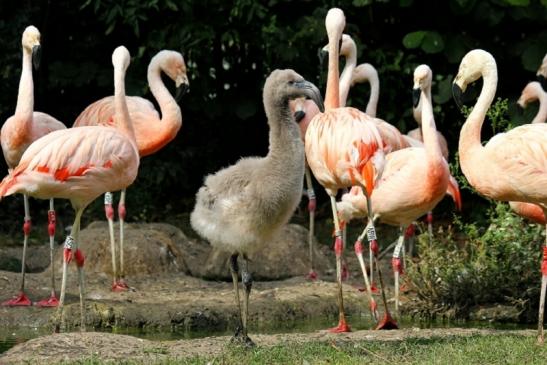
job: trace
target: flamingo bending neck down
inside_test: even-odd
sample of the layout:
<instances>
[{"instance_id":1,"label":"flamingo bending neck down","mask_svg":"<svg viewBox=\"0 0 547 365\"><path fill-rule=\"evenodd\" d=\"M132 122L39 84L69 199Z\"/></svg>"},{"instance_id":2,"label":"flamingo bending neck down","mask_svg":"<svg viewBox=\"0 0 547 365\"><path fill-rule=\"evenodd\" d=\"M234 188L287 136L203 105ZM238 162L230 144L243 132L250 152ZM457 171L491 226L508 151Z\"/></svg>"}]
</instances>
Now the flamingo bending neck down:
<instances>
[{"instance_id":1,"label":"flamingo bending neck down","mask_svg":"<svg viewBox=\"0 0 547 365\"><path fill-rule=\"evenodd\" d=\"M399 226L400 230L399 239L394 251L392 264L395 272L395 303L397 312L399 307L398 288L398 280L401 269L400 253L404 243L404 232L403 228L409 225L437 204L446 193L449 179L448 164L442 155L438 141L431 102L420 79L415 79L414 89L421 90L420 99L424 97L422 112L424 140L423 147L410 147L387 154L384 172L370 198L370 204L367 203L361 189L357 187L353 187L350 192L342 197L342 201L338 205L341 217L344 221L358 217L369 216L368 227L377 219L387 224ZM357 240L362 241L366 234L367 227ZM373 217L370 219L370 211L372 207ZM419 68L428 68L425 64Z\"/></svg>"},{"instance_id":2,"label":"flamingo bending neck down","mask_svg":"<svg viewBox=\"0 0 547 365\"><path fill-rule=\"evenodd\" d=\"M78 267L81 317L80 329L85 330L85 312L84 299L85 295L83 269L84 256L78 248L79 242L80 220L84 210L92 201L105 192L124 189L136 179L139 162L139 157L134 133L129 116L126 103L124 81L125 73L130 61L129 53L125 47L121 46L114 51L112 58L114 69L115 109L114 121L118 127L90 126L54 131L37 140L25 151L19 163L0 184L0 198L15 193L24 193L42 199L51 197L69 199L76 213L70 234L65 241L62 284L58 312L55 322L55 329L58 333L64 321L63 311L67 278L67 266L73 258Z\"/></svg>"},{"instance_id":3,"label":"flamingo bending neck down","mask_svg":"<svg viewBox=\"0 0 547 365\"><path fill-rule=\"evenodd\" d=\"M141 97L131 96L126 96L129 113L133 124L137 146L141 157L150 155L158 151L175 138L182 125L182 117L180 108L177 103L164 84L161 78L162 71L168 75L175 83L178 90L178 96L182 96L189 88L189 84L184 61L182 56L178 51L162 50L153 57L148 68L147 79L152 94L160 105L161 118L151 102ZM105 211L109 226L111 245L113 280L112 291L123 291L129 289L125 280L124 261L124 224L126 213L125 201L126 191L122 190L118 207L118 211L120 235L118 251L120 263L119 272L117 267L116 250L113 225L114 211L112 204L112 195L109 191L105 196ZM113 126L113 117L115 113L114 96L108 96L91 104L79 115L74 124L75 127L96 125Z\"/></svg>"},{"instance_id":4,"label":"flamingo bending neck down","mask_svg":"<svg viewBox=\"0 0 547 365\"><path fill-rule=\"evenodd\" d=\"M532 124L537 123L545 123L547 116L547 93L542 88L539 82L529 82L522 92L520 97L517 102L521 108L526 108L528 104L537 100L539 101L539 108L538 112L531 122ZM540 206L531 203L511 201L509 204L512 210L521 216L542 225L546 224L545 214Z\"/></svg>"},{"instance_id":5,"label":"flamingo bending neck down","mask_svg":"<svg viewBox=\"0 0 547 365\"><path fill-rule=\"evenodd\" d=\"M543 90L547 91L547 54L546 54L543 59L539 69L538 70L536 75L538 80L542 86Z\"/></svg>"},{"instance_id":6,"label":"flamingo bending neck down","mask_svg":"<svg viewBox=\"0 0 547 365\"><path fill-rule=\"evenodd\" d=\"M254 346L253 341L248 337L247 326L249 297L252 285L252 278L248 268L247 255L264 248L287 222L301 199L304 173L304 149L299 128L290 110L289 101L299 97L309 97L322 107L322 101L319 90L292 70L274 70L266 80L263 93L263 100L270 130L269 135L269 151L266 157L243 158L237 163L206 177L204 184L199 190L196 197L196 204L190 218L192 227L213 245L231 254L230 265L234 288L235 300L239 310L239 323L234 336L235 340L247 346ZM244 291L243 312L240 303L238 279L239 268L238 263L238 255L243 256L244 264L241 273Z\"/></svg>"},{"instance_id":7,"label":"flamingo bending neck down","mask_svg":"<svg viewBox=\"0 0 547 365\"><path fill-rule=\"evenodd\" d=\"M352 88L355 84L368 82L370 85L370 94L369 99L367 103L365 113L370 116L375 118L377 113L377 107L379 99L380 87L379 77L377 71L371 64L367 63L362 63L354 68L351 84Z\"/></svg>"},{"instance_id":8,"label":"flamingo bending neck down","mask_svg":"<svg viewBox=\"0 0 547 365\"><path fill-rule=\"evenodd\" d=\"M483 84L479 98L461 129L459 144L459 152L461 168L469 183L480 193L494 200L507 201L520 201L538 204L546 214L547 210L547 125L542 123L522 125L507 132L494 135L486 145L482 145L480 137L487 110L493 101L497 84L497 69L495 60L491 54L483 50L475 49L466 54L462 60L453 85L454 98L459 102L462 94L468 85L482 76ZM542 279L538 320L538 341L543 343L544 339L543 321L547 280L547 236L543 250Z\"/></svg>"},{"instance_id":9,"label":"flamingo bending neck down","mask_svg":"<svg viewBox=\"0 0 547 365\"><path fill-rule=\"evenodd\" d=\"M327 87L325 97L326 111L315 116L308 126L305 139L306 158L313 173L318 181L325 189L330 197L335 229L335 247L338 290L339 325L331 330L335 332L346 332L350 330L346 320L343 302L342 279L342 233L338 216L335 197L339 189L356 185L362 186L369 196L373 190L375 182L383 170L384 152L383 143L373 119L356 109L347 107L340 108L339 85L339 44L345 24L345 18L341 9L335 8L329 10L325 22L329 41L328 48L328 64ZM362 260L362 246L356 246L356 253L359 258L371 306L372 313L377 317L376 304L371 294L367 273ZM375 233L371 232L371 240L376 242Z\"/></svg>"},{"instance_id":10,"label":"flamingo bending neck down","mask_svg":"<svg viewBox=\"0 0 547 365\"><path fill-rule=\"evenodd\" d=\"M33 142L43 136L53 131L67 128L64 124L47 114L34 111L34 93L32 69L33 61L36 68L39 63L40 42L41 34L35 26L30 26L25 29L22 38L23 62L15 114L6 120L1 130L0 139L3 153L10 171L18 165L22 155ZM20 293L14 298L1 303L8 306L27 306L32 304L31 300L25 295L25 268L27 243L31 228L31 219L29 209L28 195L23 194L25 212L23 229L24 237L22 258L21 281ZM35 305L45 307L53 307L59 305L55 292L55 277L53 263L53 258L55 227L56 220L53 199L50 199L50 209L48 213L48 228L50 247L51 285L51 293L49 298L38 301Z\"/></svg>"}]
</instances>

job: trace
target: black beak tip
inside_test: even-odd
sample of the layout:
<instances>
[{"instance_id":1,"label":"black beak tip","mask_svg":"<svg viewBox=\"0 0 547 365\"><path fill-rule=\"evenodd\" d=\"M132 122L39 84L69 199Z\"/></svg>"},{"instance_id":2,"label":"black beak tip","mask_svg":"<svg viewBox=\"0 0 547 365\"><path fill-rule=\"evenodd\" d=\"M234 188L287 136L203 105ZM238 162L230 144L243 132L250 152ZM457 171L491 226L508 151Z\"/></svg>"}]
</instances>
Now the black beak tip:
<instances>
[{"instance_id":1,"label":"black beak tip","mask_svg":"<svg viewBox=\"0 0 547 365\"><path fill-rule=\"evenodd\" d=\"M412 94L413 106L415 109L418 105L420 100L421 93L421 90L419 89L413 89Z\"/></svg>"},{"instance_id":2,"label":"black beak tip","mask_svg":"<svg viewBox=\"0 0 547 365\"><path fill-rule=\"evenodd\" d=\"M452 87L452 89L453 97L459 109L461 109L463 104L462 103L462 97L463 93L460 87L455 83L454 83Z\"/></svg>"},{"instance_id":3,"label":"black beak tip","mask_svg":"<svg viewBox=\"0 0 547 365\"><path fill-rule=\"evenodd\" d=\"M32 59L35 70L38 70L40 65L41 57L41 46L39 45L35 45L32 49Z\"/></svg>"},{"instance_id":4,"label":"black beak tip","mask_svg":"<svg viewBox=\"0 0 547 365\"><path fill-rule=\"evenodd\" d=\"M547 92L547 78L544 76L540 74L538 75L537 76L537 80L541 85L543 89L543 90Z\"/></svg>"},{"instance_id":5,"label":"black beak tip","mask_svg":"<svg viewBox=\"0 0 547 365\"><path fill-rule=\"evenodd\" d=\"M190 89L188 84L186 83L182 83L177 89L175 97L175 99L178 103L184 95L188 93Z\"/></svg>"},{"instance_id":6,"label":"black beak tip","mask_svg":"<svg viewBox=\"0 0 547 365\"><path fill-rule=\"evenodd\" d=\"M299 123L305 116L306 115L304 111L300 110L294 113L294 117L296 122Z\"/></svg>"}]
</instances>

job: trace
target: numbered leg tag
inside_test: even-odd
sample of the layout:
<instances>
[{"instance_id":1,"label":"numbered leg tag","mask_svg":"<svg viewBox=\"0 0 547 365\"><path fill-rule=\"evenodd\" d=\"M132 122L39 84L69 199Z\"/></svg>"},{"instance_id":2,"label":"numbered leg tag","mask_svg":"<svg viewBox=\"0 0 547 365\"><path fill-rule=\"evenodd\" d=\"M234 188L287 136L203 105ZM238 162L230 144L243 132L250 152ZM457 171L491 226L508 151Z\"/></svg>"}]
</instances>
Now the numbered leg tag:
<instances>
[{"instance_id":1,"label":"numbered leg tag","mask_svg":"<svg viewBox=\"0 0 547 365\"><path fill-rule=\"evenodd\" d=\"M113 194L110 192L108 192L104 194L104 204L107 205L111 205L113 202Z\"/></svg>"},{"instance_id":2,"label":"numbered leg tag","mask_svg":"<svg viewBox=\"0 0 547 365\"><path fill-rule=\"evenodd\" d=\"M307 189L308 200L309 199L315 199L316 196L314 190L310 188L311 189Z\"/></svg>"},{"instance_id":3,"label":"numbered leg tag","mask_svg":"<svg viewBox=\"0 0 547 365\"><path fill-rule=\"evenodd\" d=\"M367 233L367 238L369 242L373 240L377 240L376 232L374 227L372 226L368 228Z\"/></svg>"},{"instance_id":4,"label":"numbered leg tag","mask_svg":"<svg viewBox=\"0 0 547 365\"><path fill-rule=\"evenodd\" d=\"M66 237L64 244L64 248L67 249L72 250L74 246L75 242L74 238L70 235Z\"/></svg>"}]
</instances>

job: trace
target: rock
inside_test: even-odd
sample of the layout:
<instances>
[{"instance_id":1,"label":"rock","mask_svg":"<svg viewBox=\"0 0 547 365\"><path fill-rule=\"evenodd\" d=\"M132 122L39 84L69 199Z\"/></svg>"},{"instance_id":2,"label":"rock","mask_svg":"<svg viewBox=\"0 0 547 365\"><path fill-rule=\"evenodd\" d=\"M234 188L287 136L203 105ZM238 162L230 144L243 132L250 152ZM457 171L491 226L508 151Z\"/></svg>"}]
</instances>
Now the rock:
<instances>
[{"instance_id":1,"label":"rock","mask_svg":"<svg viewBox=\"0 0 547 365\"><path fill-rule=\"evenodd\" d=\"M170 225L157 223L147 224L129 224L125 223L124 256L125 276L145 275L168 272L182 272L187 273L188 271L181 242L189 240L180 229ZM80 242L79 247L85 255L85 268L87 272L98 272L112 275L112 266L110 242L107 222L93 222L80 232ZM116 243L118 249L119 229L116 223L114 227ZM63 251L59 250L56 263L62 262ZM56 264L57 271L61 272L62 265Z\"/></svg>"},{"instance_id":2,"label":"rock","mask_svg":"<svg viewBox=\"0 0 547 365\"><path fill-rule=\"evenodd\" d=\"M284 227L277 238L272 242L265 244L262 250L250 256L251 264L250 270L255 280L278 280L296 276L303 276L307 274L310 268L309 264L308 229L296 224L289 224ZM204 247L197 251L202 252L209 251L204 261L197 259L188 259L190 272L193 276L217 280L231 280L231 276L228 262L230 254L211 247L206 241L194 240L187 243ZM314 239L315 270L321 274L332 270L328 250Z\"/></svg>"}]
</instances>

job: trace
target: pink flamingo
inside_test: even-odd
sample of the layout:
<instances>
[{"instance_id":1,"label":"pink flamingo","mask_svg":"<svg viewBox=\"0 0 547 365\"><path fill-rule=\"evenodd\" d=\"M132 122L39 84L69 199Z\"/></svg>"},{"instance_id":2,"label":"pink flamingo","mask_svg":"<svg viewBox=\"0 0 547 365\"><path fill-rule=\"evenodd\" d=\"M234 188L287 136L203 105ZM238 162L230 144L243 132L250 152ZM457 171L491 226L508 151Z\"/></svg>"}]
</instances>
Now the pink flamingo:
<instances>
[{"instance_id":1,"label":"pink flamingo","mask_svg":"<svg viewBox=\"0 0 547 365\"><path fill-rule=\"evenodd\" d=\"M337 327L330 330L334 332L346 332L350 330L346 320L343 302L342 281L342 233L338 216L335 197L338 189L348 187L357 184L364 187L368 196L372 192L375 182L382 170L384 161L383 142L372 118L356 109L347 107L340 108L339 89L339 44L345 24L345 18L343 13L338 7L329 10L325 21L329 43L328 49L329 62L325 103L326 111L315 116L307 128L305 139L306 158L315 177L326 190L330 198L335 229L335 247L338 290L339 322ZM376 310L362 256L362 246L356 247L356 253L360 260L372 312L376 317ZM371 230L371 241L375 239L373 230Z\"/></svg>"},{"instance_id":2,"label":"pink flamingo","mask_svg":"<svg viewBox=\"0 0 547 365\"><path fill-rule=\"evenodd\" d=\"M368 82L370 85L370 94L369 99L366 106L365 113L372 117L376 117L377 109L377 105L379 100L380 86L378 72L371 64L367 63L363 63L355 67L352 77L351 82L351 86L352 88L355 84Z\"/></svg>"},{"instance_id":3,"label":"pink flamingo","mask_svg":"<svg viewBox=\"0 0 547 365\"><path fill-rule=\"evenodd\" d=\"M528 104L537 100L539 101L539 108L538 112L531 123L545 123L547 116L547 93L542 88L539 82L529 82L526 86L517 102L521 108L525 108ZM546 223L545 216L543 210L540 206L531 203L511 201L509 204L512 210L523 217L531 220L539 224L545 225Z\"/></svg>"},{"instance_id":4,"label":"pink flamingo","mask_svg":"<svg viewBox=\"0 0 547 365\"><path fill-rule=\"evenodd\" d=\"M15 114L6 120L1 130L0 139L3 153L10 171L17 166L23 154L32 142L53 131L67 128L64 124L47 114L33 111L34 107L34 96L32 70L32 62L37 68L39 63L40 40L41 36L37 28L33 26L28 26L23 33L22 40L23 57L22 70ZM8 306L28 306L32 303L25 293L25 270L26 252L31 226L31 220L29 209L28 195L23 193L25 214L23 229L24 235L21 276L21 286L19 294L14 298L1 303ZM48 228L50 247L51 277L51 294L49 298L38 301L36 305L46 307L57 306L58 302L55 292L55 278L53 264L53 258L55 227L56 220L53 199L50 198L50 209L48 213Z\"/></svg>"},{"instance_id":5,"label":"pink flamingo","mask_svg":"<svg viewBox=\"0 0 547 365\"><path fill-rule=\"evenodd\" d=\"M311 174L307 161L306 162L305 173L306 191L306 195L308 199L309 225L308 240L309 259L310 265L310 270L306 277L312 281L317 279L318 275L315 269L314 260L313 242L314 236L316 202L316 195L313 186ZM305 135L308 126L314 116L321 112L317 106L312 100L303 98L296 98L298 99L291 100L289 104L291 112L293 113L295 120L299 125L301 133L301 138L303 142Z\"/></svg>"},{"instance_id":6,"label":"pink flamingo","mask_svg":"<svg viewBox=\"0 0 547 365\"><path fill-rule=\"evenodd\" d=\"M180 108L164 84L161 78L162 71L174 81L178 90L177 97L182 96L189 88L186 66L182 56L178 51L162 50L153 57L149 65L147 77L151 92L159 104L161 112L161 118L151 102L141 97L131 96L126 97L130 117L132 121L138 148L141 157L150 155L158 151L175 138L182 125L182 117ZM123 291L129 288L125 281L124 262L124 222L126 214L125 200L126 191L122 190L118 207L119 231L120 238L118 247L120 263L119 274L117 268L116 251L113 225L114 211L112 207L112 195L109 191L105 195L105 211L109 226L113 274L112 291ZM74 124L75 127L97 125L112 126L115 109L113 96L108 96L91 104L79 115Z\"/></svg>"},{"instance_id":7,"label":"pink flamingo","mask_svg":"<svg viewBox=\"0 0 547 365\"><path fill-rule=\"evenodd\" d=\"M400 232L399 239L394 251L392 263L395 275L395 306L398 313L399 301L399 274L401 270L401 261L399 257L404 243L404 234L403 229L432 208L440 201L447 191L449 179L448 165L441 152L436 131L431 102L425 90L422 79L415 78L414 87L421 90L420 98L424 98L422 110L424 141L424 147L412 147L396 151L387 155L383 174L370 198L370 204L365 198L362 191L359 187L353 187L349 193L344 195L338 206L341 218L347 220L355 217L370 216L367 226L356 242L361 242L365 236L369 227L378 219L387 224L399 226ZM418 68L429 68L425 64ZM373 215L370 219L371 206Z\"/></svg>"},{"instance_id":8,"label":"pink flamingo","mask_svg":"<svg viewBox=\"0 0 547 365\"><path fill-rule=\"evenodd\" d=\"M24 193L41 199L54 197L69 199L76 213L70 235L65 239L62 282L58 313L55 326L57 332L63 322L63 311L65 296L68 263L74 258L78 268L81 317L81 330L85 329L84 284L83 268L84 256L78 248L79 240L80 220L84 210L91 202L106 191L114 191L124 189L136 179L139 163L139 157L134 134L128 112L125 96L124 76L130 61L129 52L122 45L113 52L112 59L114 67L115 111L114 121L117 125L117 129L101 126L90 126L54 131L37 140L27 148L19 163L0 184L0 197L18 193Z\"/></svg>"},{"instance_id":9,"label":"pink flamingo","mask_svg":"<svg viewBox=\"0 0 547 365\"><path fill-rule=\"evenodd\" d=\"M459 152L461 168L469 183L480 193L494 200L507 201L520 201L537 204L542 207L545 215L547 208L547 125L542 123L522 125L507 132L494 135L486 145L481 145L480 132L487 111L494 97L497 85L497 69L495 60L491 54L483 50L475 49L466 54L462 60L453 85L454 98L459 104L461 95L468 85L482 76L483 84L479 98L461 129L459 144ZM542 266L542 277L538 321L538 341L544 343L543 321L546 289L547 285L547 235L546 238Z\"/></svg>"}]
</instances>

